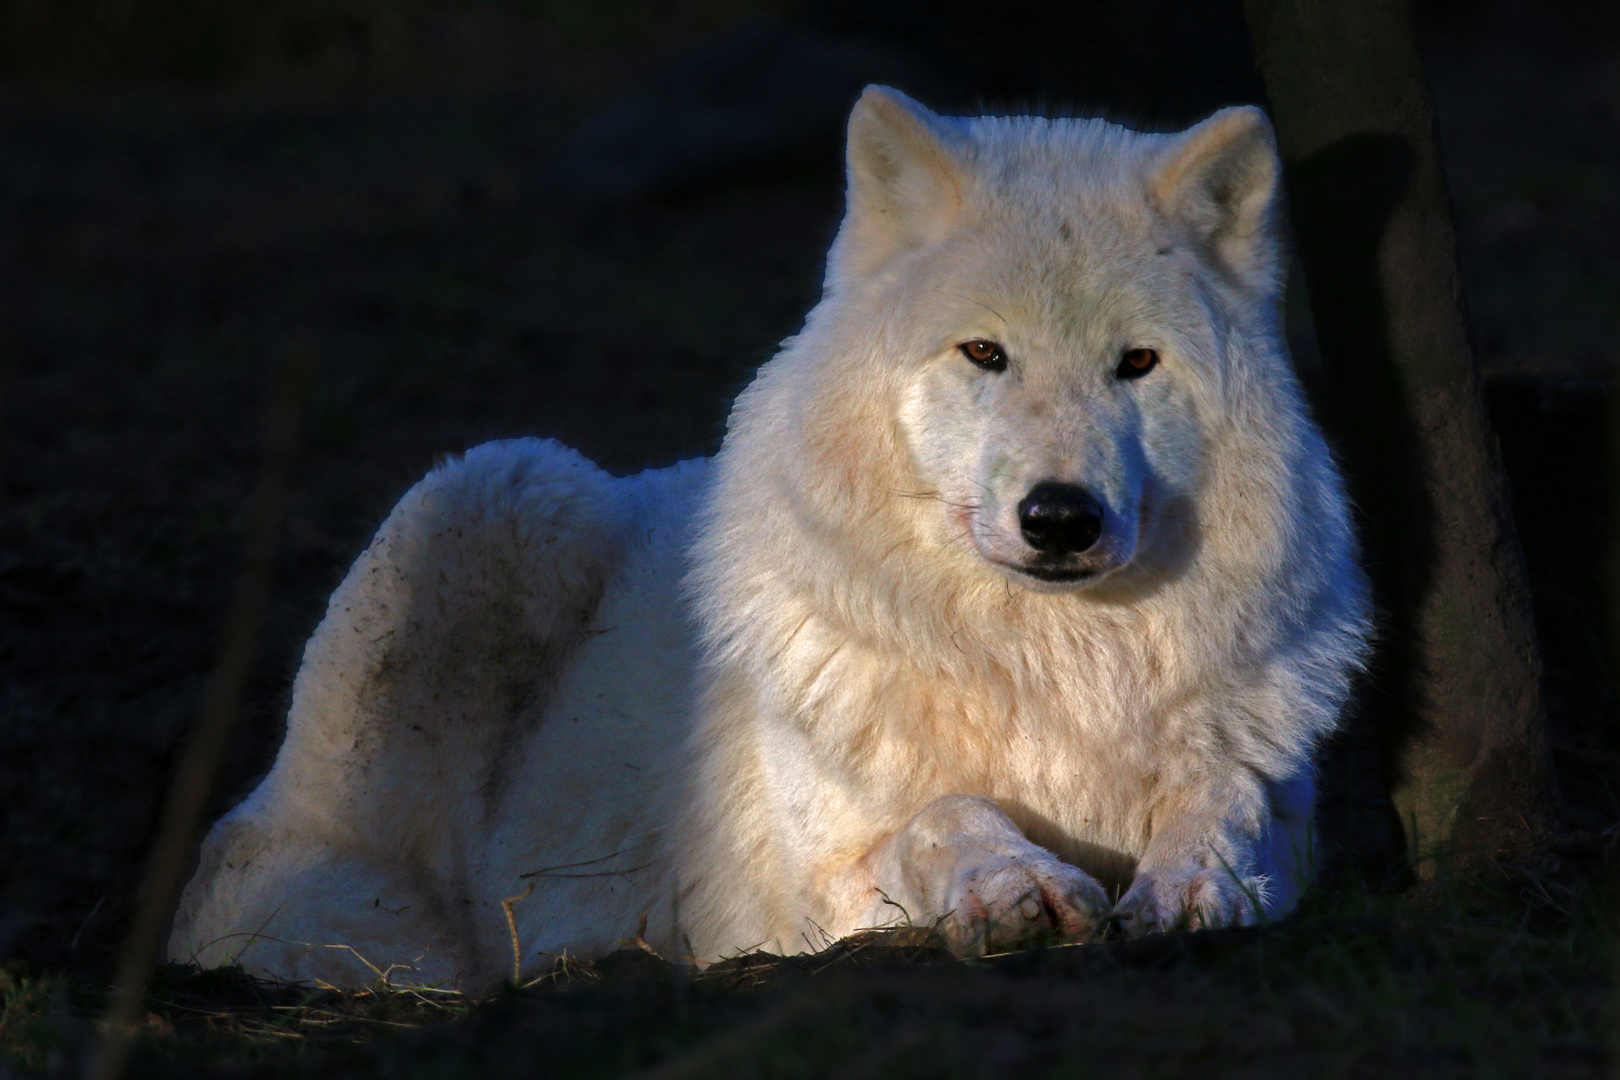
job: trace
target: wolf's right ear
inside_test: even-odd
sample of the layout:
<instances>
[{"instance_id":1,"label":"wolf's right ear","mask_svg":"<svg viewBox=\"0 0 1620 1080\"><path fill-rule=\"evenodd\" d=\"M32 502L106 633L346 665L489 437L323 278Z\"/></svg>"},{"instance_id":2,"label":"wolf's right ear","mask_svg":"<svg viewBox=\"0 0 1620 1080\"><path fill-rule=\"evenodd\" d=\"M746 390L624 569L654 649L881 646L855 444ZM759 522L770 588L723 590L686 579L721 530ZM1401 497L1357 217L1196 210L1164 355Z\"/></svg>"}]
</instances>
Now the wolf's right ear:
<instances>
[{"instance_id":1,"label":"wolf's right ear","mask_svg":"<svg viewBox=\"0 0 1620 1080\"><path fill-rule=\"evenodd\" d=\"M846 214L828 261L827 284L829 290L838 282L864 276L895 255L940 239L955 219L961 205L962 168L954 159L947 144L950 134L939 117L904 94L886 87L868 86L855 105L849 122L846 158L848 191Z\"/></svg>"}]
</instances>

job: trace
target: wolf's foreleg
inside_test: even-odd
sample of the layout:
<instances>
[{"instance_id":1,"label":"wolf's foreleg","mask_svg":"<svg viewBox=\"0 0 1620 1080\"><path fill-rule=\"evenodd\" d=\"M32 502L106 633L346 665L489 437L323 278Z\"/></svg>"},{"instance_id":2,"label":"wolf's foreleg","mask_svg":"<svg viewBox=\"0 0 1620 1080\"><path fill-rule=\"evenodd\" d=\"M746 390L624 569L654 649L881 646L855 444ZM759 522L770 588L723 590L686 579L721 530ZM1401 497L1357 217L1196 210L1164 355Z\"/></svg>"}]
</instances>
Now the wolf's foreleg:
<instances>
[{"instance_id":1,"label":"wolf's foreleg","mask_svg":"<svg viewBox=\"0 0 1620 1080\"><path fill-rule=\"evenodd\" d=\"M978 796L954 795L937 798L862 860L876 897L867 925L893 921L896 906L903 907L913 924L936 924L956 952L973 956L1012 948L1043 938L1082 939L1110 909L1109 899L1099 882L1030 841L992 800Z\"/></svg>"},{"instance_id":2,"label":"wolf's foreleg","mask_svg":"<svg viewBox=\"0 0 1620 1080\"><path fill-rule=\"evenodd\" d=\"M1113 913L1130 934L1252 924L1261 918L1285 913L1297 900L1309 863L1310 810L1314 788L1308 775L1282 783L1268 783L1247 770L1234 769L1223 775L1207 775L1163 792L1150 814L1151 839L1137 866L1134 880Z\"/></svg>"}]
</instances>

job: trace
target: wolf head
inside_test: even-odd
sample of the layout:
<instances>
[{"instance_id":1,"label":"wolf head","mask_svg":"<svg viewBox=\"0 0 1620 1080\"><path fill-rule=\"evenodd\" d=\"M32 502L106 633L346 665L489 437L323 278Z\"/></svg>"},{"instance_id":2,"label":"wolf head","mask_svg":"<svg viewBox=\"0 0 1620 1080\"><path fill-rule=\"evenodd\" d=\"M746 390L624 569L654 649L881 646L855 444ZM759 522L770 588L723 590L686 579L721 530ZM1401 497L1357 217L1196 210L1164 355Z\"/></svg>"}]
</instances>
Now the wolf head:
<instances>
[{"instance_id":1,"label":"wolf head","mask_svg":"<svg viewBox=\"0 0 1620 1080\"><path fill-rule=\"evenodd\" d=\"M933 504L921 510L919 539L974 556L985 569L1038 592L1087 588L1144 561L1199 482L1211 433L1227 420L1229 329L1244 322L1274 323L1285 264L1278 226L1279 164L1268 122L1255 108L1229 108L1179 135L1141 134L1099 120L940 117L895 91L873 87L859 100L848 127L848 211L829 257L825 300L806 330L819 355L801 358L817 370L804 392L819 399L797 417L810 451L847 470L851 445L894 439L895 491ZM868 470L825 497L837 503L875 478Z\"/></svg>"},{"instance_id":2,"label":"wolf head","mask_svg":"<svg viewBox=\"0 0 1620 1080\"><path fill-rule=\"evenodd\" d=\"M1043 594L1131 595L1204 564L1225 582L1299 570L1301 561L1344 561L1353 547L1331 459L1307 416L1278 323L1286 259L1280 221L1280 165L1269 123L1257 108L1228 108L1180 134L1144 134L1099 120L938 116L893 90L868 88L849 121L847 211L828 260L823 298L798 334L761 372L733 409L711 521L730 532L713 534L700 576L761 583L790 578L853 610L941 611L976 595L986 604Z\"/></svg>"}]
</instances>

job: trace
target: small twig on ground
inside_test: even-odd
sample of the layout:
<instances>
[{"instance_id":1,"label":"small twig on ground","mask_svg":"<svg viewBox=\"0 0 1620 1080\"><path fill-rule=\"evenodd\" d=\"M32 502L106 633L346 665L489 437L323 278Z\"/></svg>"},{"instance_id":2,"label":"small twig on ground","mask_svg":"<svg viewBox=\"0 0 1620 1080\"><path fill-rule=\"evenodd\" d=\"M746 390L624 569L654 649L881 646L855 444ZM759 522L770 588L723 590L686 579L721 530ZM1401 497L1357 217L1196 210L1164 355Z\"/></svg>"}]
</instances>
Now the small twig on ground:
<instances>
[{"instance_id":1,"label":"small twig on ground","mask_svg":"<svg viewBox=\"0 0 1620 1080\"><path fill-rule=\"evenodd\" d=\"M651 944L645 939L645 934L648 923L649 913L644 910L639 917L637 929L633 937L619 940L619 945L638 948L655 957L664 959Z\"/></svg>"},{"instance_id":2,"label":"small twig on ground","mask_svg":"<svg viewBox=\"0 0 1620 1080\"><path fill-rule=\"evenodd\" d=\"M521 894L503 899L501 903L511 941L513 960L512 983L518 984L521 977L521 950L519 937L515 921L514 908L516 903L526 899L535 891L536 882L530 881L525 891Z\"/></svg>"},{"instance_id":3,"label":"small twig on ground","mask_svg":"<svg viewBox=\"0 0 1620 1080\"><path fill-rule=\"evenodd\" d=\"M520 880L543 877L552 878L589 878L625 875L644 869L651 865L650 861L626 869L575 873L557 873L564 870L576 870L582 867L595 866L633 851L641 850L649 846L650 841L643 841L600 857L579 861L552 865L518 875Z\"/></svg>"},{"instance_id":4,"label":"small twig on ground","mask_svg":"<svg viewBox=\"0 0 1620 1080\"><path fill-rule=\"evenodd\" d=\"M885 892L881 889L877 889L878 894L883 904L894 907L899 910L904 920L903 926L913 926L913 921L908 909L898 902L894 900Z\"/></svg>"}]
</instances>

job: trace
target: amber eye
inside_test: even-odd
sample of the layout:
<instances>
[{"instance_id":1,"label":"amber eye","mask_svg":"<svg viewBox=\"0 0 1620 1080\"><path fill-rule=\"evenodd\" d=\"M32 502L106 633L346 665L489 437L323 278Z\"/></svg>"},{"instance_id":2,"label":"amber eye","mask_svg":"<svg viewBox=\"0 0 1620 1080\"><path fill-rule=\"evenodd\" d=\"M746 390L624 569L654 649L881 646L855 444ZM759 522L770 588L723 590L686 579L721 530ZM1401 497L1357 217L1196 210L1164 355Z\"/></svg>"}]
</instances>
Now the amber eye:
<instances>
[{"instance_id":1,"label":"amber eye","mask_svg":"<svg viewBox=\"0 0 1620 1080\"><path fill-rule=\"evenodd\" d=\"M1001 346L994 342L982 339L975 339L959 344L959 351L974 364L988 371L999 372L1006 370L1007 358Z\"/></svg>"},{"instance_id":2,"label":"amber eye","mask_svg":"<svg viewBox=\"0 0 1620 1080\"><path fill-rule=\"evenodd\" d=\"M1140 378L1155 368L1160 359L1156 350L1145 348L1134 348L1125 352L1116 370L1116 377L1125 380Z\"/></svg>"}]
</instances>

